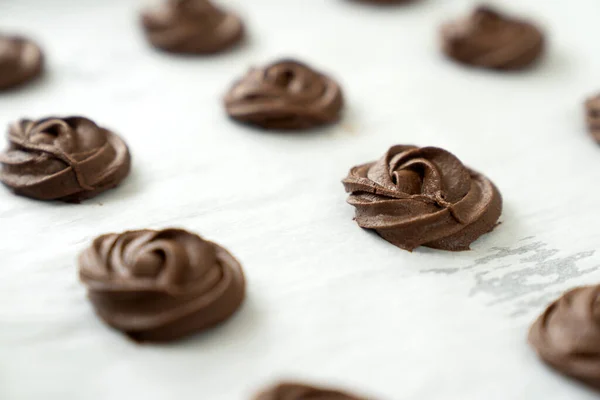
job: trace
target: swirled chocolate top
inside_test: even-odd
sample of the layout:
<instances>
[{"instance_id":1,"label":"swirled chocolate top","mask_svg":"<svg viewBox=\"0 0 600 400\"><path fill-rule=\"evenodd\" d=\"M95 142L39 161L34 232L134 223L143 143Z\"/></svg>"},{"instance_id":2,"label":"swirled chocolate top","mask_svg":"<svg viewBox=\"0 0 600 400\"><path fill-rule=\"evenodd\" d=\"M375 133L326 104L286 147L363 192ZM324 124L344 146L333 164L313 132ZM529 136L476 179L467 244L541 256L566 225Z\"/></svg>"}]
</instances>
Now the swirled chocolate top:
<instances>
[{"instance_id":1,"label":"swirled chocolate top","mask_svg":"<svg viewBox=\"0 0 600 400\"><path fill-rule=\"evenodd\" d=\"M8 135L9 146L0 156L0 181L17 194L41 200L58 200L78 202L116 186L128 175L130 168L130 155L126 144L118 135L97 125L91 120L81 117L73 117L63 118L51 117L38 120L21 120L9 126Z\"/></svg>"},{"instance_id":2,"label":"swirled chocolate top","mask_svg":"<svg viewBox=\"0 0 600 400\"><path fill-rule=\"evenodd\" d=\"M430 147L419 148L414 146L398 145L390 148L380 160L353 167L343 182L346 191L350 193L348 202L356 208L356 220L361 227L374 230L382 237L398 247L408 250L423 246L455 251L468 249L470 244L480 236L494 228L501 213L502 203L500 194L491 181L484 176L464 166L461 161L452 154L440 148Z\"/></svg>"}]
</instances>

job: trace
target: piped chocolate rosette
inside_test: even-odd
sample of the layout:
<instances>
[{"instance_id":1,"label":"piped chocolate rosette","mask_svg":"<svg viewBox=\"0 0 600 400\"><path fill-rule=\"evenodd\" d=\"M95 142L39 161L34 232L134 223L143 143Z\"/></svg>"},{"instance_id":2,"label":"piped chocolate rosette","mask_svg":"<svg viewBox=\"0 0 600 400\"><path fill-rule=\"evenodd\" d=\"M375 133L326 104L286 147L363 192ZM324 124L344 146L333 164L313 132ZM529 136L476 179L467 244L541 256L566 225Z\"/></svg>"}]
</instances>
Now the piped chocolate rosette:
<instances>
[{"instance_id":1,"label":"piped chocolate rosette","mask_svg":"<svg viewBox=\"0 0 600 400\"><path fill-rule=\"evenodd\" d=\"M452 154L440 148L398 145L391 147L380 160L354 167L343 181L346 191L350 193L348 202L356 208L356 220L360 227L376 231L382 238L399 247L411 251L420 245L439 249L457 251L469 249L470 244L483 234L494 228L501 213L502 203L501 195L492 182L484 176L466 167Z\"/></svg>"},{"instance_id":2,"label":"piped chocolate rosette","mask_svg":"<svg viewBox=\"0 0 600 400\"><path fill-rule=\"evenodd\" d=\"M319 126L333 123L339 120L344 101L340 87L334 80L302 63L292 60L283 60L271 64L263 68L256 68L252 69L230 89L225 98L225 104L226 110L230 117L241 122L267 129L292 130L308 129Z\"/></svg>"},{"instance_id":3,"label":"piped chocolate rosette","mask_svg":"<svg viewBox=\"0 0 600 400\"><path fill-rule=\"evenodd\" d=\"M589 286L572 289L550 305L531 327L529 334L529 342L543 361L561 373L600 390L600 286Z\"/></svg>"},{"instance_id":4,"label":"piped chocolate rosette","mask_svg":"<svg viewBox=\"0 0 600 400\"><path fill-rule=\"evenodd\" d=\"M525 68L533 64L541 55L544 49L544 36L541 30L531 22L509 17L489 7L479 7L467 18L445 24L441 29L443 50L448 57L460 63L485 68L503 70L516 70Z\"/></svg>"},{"instance_id":5,"label":"piped chocolate rosette","mask_svg":"<svg viewBox=\"0 0 600 400\"><path fill-rule=\"evenodd\" d=\"M190 54L208 54L217 53L228 49L241 40L244 35L244 25L239 17L214 5L210 0L167 0L156 8L145 10L142 14L142 24L149 42L155 47L161 50L173 53Z\"/></svg>"},{"instance_id":6,"label":"piped chocolate rosette","mask_svg":"<svg viewBox=\"0 0 600 400\"><path fill-rule=\"evenodd\" d=\"M30 40L19 36L8 36L0 35L0 90L4 90L11 89L26 83L36 78L43 72L44 64L44 59L42 51L39 46Z\"/></svg>"},{"instance_id":7,"label":"piped chocolate rosette","mask_svg":"<svg viewBox=\"0 0 600 400\"><path fill-rule=\"evenodd\" d=\"M9 127L8 134L9 148L0 155L0 181L17 194L41 200L60 200L72 202L78 202L116 186L128 175L130 168L130 154L124 141L117 135L97 125L91 120L81 117L58 118L52 117L35 121L26 119L18 121Z\"/></svg>"},{"instance_id":8,"label":"piped chocolate rosette","mask_svg":"<svg viewBox=\"0 0 600 400\"><path fill-rule=\"evenodd\" d=\"M81 281L88 287L88 295L98 314L107 324L123 332L137 342L168 342L201 331L218 324L232 316L242 303L245 293L245 279L239 262L223 247L203 239L197 235L180 229L167 229L159 231L149 230L130 231L119 234L107 234L96 238L91 246L81 254L79 261Z\"/></svg>"},{"instance_id":9,"label":"piped chocolate rosette","mask_svg":"<svg viewBox=\"0 0 600 400\"><path fill-rule=\"evenodd\" d=\"M318 400L368 400L365 398L356 396L334 389L320 388L299 383L284 382L263 391L253 398L256 400L307 400L311 399Z\"/></svg>"}]
</instances>

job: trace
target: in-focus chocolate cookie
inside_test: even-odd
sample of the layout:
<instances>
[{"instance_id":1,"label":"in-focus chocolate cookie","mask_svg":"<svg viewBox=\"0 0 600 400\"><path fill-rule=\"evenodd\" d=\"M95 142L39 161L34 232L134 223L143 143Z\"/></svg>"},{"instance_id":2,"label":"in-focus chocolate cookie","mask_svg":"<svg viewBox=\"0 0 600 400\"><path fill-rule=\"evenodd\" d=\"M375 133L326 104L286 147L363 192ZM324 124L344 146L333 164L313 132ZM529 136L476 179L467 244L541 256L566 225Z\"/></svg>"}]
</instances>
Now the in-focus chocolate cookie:
<instances>
[{"instance_id":1,"label":"in-focus chocolate cookie","mask_svg":"<svg viewBox=\"0 0 600 400\"><path fill-rule=\"evenodd\" d=\"M586 112L586 119L589 131L593 138L600 144L600 95L597 96L588 99L585 104Z\"/></svg>"},{"instance_id":2,"label":"in-focus chocolate cookie","mask_svg":"<svg viewBox=\"0 0 600 400\"><path fill-rule=\"evenodd\" d=\"M336 122L340 119L344 101L341 89L336 81L304 64L293 60L282 60L273 63L263 68L253 68L240 80L235 83L225 97L225 108L230 117L240 122L266 129L293 130L307 129Z\"/></svg>"},{"instance_id":3,"label":"in-focus chocolate cookie","mask_svg":"<svg viewBox=\"0 0 600 400\"><path fill-rule=\"evenodd\" d=\"M440 148L398 145L390 148L380 160L354 167L343 181L346 191L350 193L348 203L356 208L356 220L360 227L376 231L382 238L399 247L410 251L419 246L423 246L452 251L468 250L471 243L483 234L493 230L502 211L502 201L500 193L488 178L464 166L461 161L452 154Z\"/></svg>"},{"instance_id":4,"label":"in-focus chocolate cookie","mask_svg":"<svg viewBox=\"0 0 600 400\"><path fill-rule=\"evenodd\" d=\"M531 22L510 17L488 7L479 7L468 18L448 23L442 27L441 32L444 53L450 58L462 64L492 69L505 70L516 70L525 68L533 64L541 55L544 49L544 36L541 30Z\"/></svg>"},{"instance_id":5,"label":"in-focus chocolate cookie","mask_svg":"<svg viewBox=\"0 0 600 400\"><path fill-rule=\"evenodd\" d=\"M529 342L543 361L561 373L581 381L595 388L600 390L600 286L589 286L573 289L551 304L532 326L529 333Z\"/></svg>"},{"instance_id":6,"label":"in-focus chocolate cookie","mask_svg":"<svg viewBox=\"0 0 600 400\"><path fill-rule=\"evenodd\" d=\"M241 19L236 15L220 8L208 0L166 0L163 4L155 8L145 10L142 14L142 24L149 42L158 49L173 53L188 54L209 54L221 52L230 48L241 40L244 35L244 26Z\"/></svg>"},{"instance_id":7,"label":"in-focus chocolate cookie","mask_svg":"<svg viewBox=\"0 0 600 400\"><path fill-rule=\"evenodd\" d=\"M42 51L39 46L30 40L19 36L6 36L0 35L0 90L4 90L11 89L31 81L37 77L42 73L44 65L44 57Z\"/></svg>"},{"instance_id":8,"label":"in-focus chocolate cookie","mask_svg":"<svg viewBox=\"0 0 600 400\"><path fill-rule=\"evenodd\" d=\"M175 340L211 327L231 317L240 306L245 296L245 279L239 262L224 248L197 235L181 229L166 229L161 231L148 230L130 231L119 234L106 234L95 239L92 245L82 253L79 259L80 277L88 289L88 295L99 316L109 325L123 332L137 342L163 342Z\"/></svg>"},{"instance_id":9,"label":"in-focus chocolate cookie","mask_svg":"<svg viewBox=\"0 0 600 400\"><path fill-rule=\"evenodd\" d=\"M318 400L368 400L365 398L356 396L333 389L320 388L298 383L289 383L281 383L260 393L254 397L254 400L307 400L311 399Z\"/></svg>"},{"instance_id":10,"label":"in-focus chocolate cookie","mask_svg":"<svg viewBox=\"0 0 600 400\"><path fill-rule=\"evenodd\" d=\"M41 200L60 200L70 202L78 202L115 187L128 175L130 168L130 155L127 145L118 135L97 125L92 121L83 117L73 117L63 118L51 117L34 121L25 119L10 125L8 132L9 147L0 156L0 181L17 194Z\"/></svg>"}]
</instances>

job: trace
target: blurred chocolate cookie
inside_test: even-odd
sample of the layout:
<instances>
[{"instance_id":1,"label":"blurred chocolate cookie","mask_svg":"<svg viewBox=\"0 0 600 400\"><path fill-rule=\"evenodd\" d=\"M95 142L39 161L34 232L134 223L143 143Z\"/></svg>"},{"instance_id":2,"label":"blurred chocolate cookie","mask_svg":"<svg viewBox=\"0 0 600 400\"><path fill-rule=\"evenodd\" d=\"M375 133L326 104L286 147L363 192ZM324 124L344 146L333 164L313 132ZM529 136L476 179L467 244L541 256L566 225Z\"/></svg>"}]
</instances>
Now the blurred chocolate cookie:
<instances>
[{"instance_id":1,"label":"blurred chocolate cookie","mask_svg":"<svg viewBox=\"0 0 600 400\"><path fill-rule=\"evenodd\" d=\"M597 95L588 99L585 104L586 118L588 129L593 138L600 144L600 95Z\"/></svg>"},{"instance_id":2,"label":"blurred chocolate cookie","mask_svg":"<svg viewBox=\"0 0 600 400\"><path fill-rule=\"evenodd\" d=\"M240 18L234 14L218 7L208 0L166 0L163 4L155 8L145 10L142 14L142 23L149 42L155 47L167 52L185 54L209 54L221 52L228 49L241 40L244 35L244 27Z\"/></svg>"},{"instance_id":3,"label":"blurred chocolate cookie","mask_svg":"<svg viewBox=\"0 0 600 400\"><path fill-rule=\"evenodd\" d=\"M595 388L600 390L600 286L588 286L570 290L550 305L531 327L529 334L529 342L543 361L561 373L583 382Z\"/></svg>"},{"instance_id":4,"label":"blurred chocolate cookie","mask_svg":"<svg viewBox=\"0 0 600 400\"><path fill-rule=\"evenodd\" d=\"M44 64L44 57L42 51L39 46L30 40L19 36L6 36L0 35L0 90L5 90L14 88L33 80L43 72Z\"/></svg>"},{"instance_id":5,"label":"blurred chocolate cookie","mask_svg":"<svg viewBox=\"0 0 600 400\"><path fill-rule=\"evenodd\" d=\"M357 396L334 389L320 388L299 383L284 382L263 391L256 396L255 396L253 400L306 400L310 399L319 400L367 400L367 398Z\"/></svg>"},{"instance_id":6,"label":"blurred chocolate cookie","mask_svg":"<svg viewBox=\"0 0 600 400\"><path fill-rule=\"evenodd\" d=\"M386 5L403 4L415 2L418 0L352 0L355 2L368 3L378 5Z\"/></svg>"},{"instance_id":7,"label":"blurred chocolate cookie","mask_svg":"<svg viewBox=\"0 0 600 400\"><path fill-rule=\"evenodd\" d=\"M336 122L340 119L344 102L341 89L336 81L304 64L294 60L282 60L260 68L253 68L241 79L234 84L225 97L225 107L229 116L238 121L265 129L294 130L307 129Z\"/></svg>"},{"instance_id":8,"label":"blurred chocolate cookie","mask_svg":"<svg viewBox=\"0 0 600 400\"><path fill-rule=\"evenodd\" d=\"M462 64L485 68L503 70L516 70L525 68L533 64L542 55L544 48L544 36L541 30L531 22L510 17L503 14L489 7L479 7L467 18L448 23L442 27L441 32L444 53L450 58Z\"/></svg>"}]
</instances>

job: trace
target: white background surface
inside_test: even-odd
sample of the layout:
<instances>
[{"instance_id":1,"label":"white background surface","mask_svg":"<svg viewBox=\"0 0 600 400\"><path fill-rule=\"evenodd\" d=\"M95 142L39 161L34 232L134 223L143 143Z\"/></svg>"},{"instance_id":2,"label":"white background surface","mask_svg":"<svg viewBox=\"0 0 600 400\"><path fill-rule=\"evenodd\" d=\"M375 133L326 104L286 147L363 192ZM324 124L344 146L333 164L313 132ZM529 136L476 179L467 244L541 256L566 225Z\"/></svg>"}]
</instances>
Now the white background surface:
<instances>
[{"instance_id":1,"label":"white background surface","mask_svg":"<svg viewBox=\"0 0 600 400\"><path fill-rule=\"evenodd\" d=\"M537 19L550 33L550 50L541 65L527 73L499 74L465 69L444 60L438 51L437 30L443 20L466 13L474 1L426 0L407 7L376 8L340 0L223 0L246 19L250 40L236 52L212 58L182 59L154 52L145 42L137 23L141 2L120 0L0 0L1 31L26 33L37 39L46 50L49 64L46 79L23 90L0 96L0 126L23 117L82 114L124 136L134 156L133 174L118 189L80 205L37 202L0 192L0 399L16 399L248 399L255 390L280 378L294 378L345 387L384 400L584 400L597 395L553 373L539 362L525 343L528 326L549 301L569 287L600 280L600 253L595 253L600 237L600 150L585 132L581 101L600 87L599 1L498 0L506 9ZM225 245L241 260L248 278L248 299L238 314L224 326L177 344L166 346L137 346L97 320L77 278L76 255L98 234L135 228L181 226ZM351 166L378 158L390 145L402 143L443 146L494 180L505 198L501 226L475 243L471 252L453 253L422 249L409 254L356 227L340 181ZM310 134L265 134L234 124L225 117L220 100L227 87L249 67L283 56L295 56L340 79L349 105L342 124Z\"/></svg>"}]
</instances>

